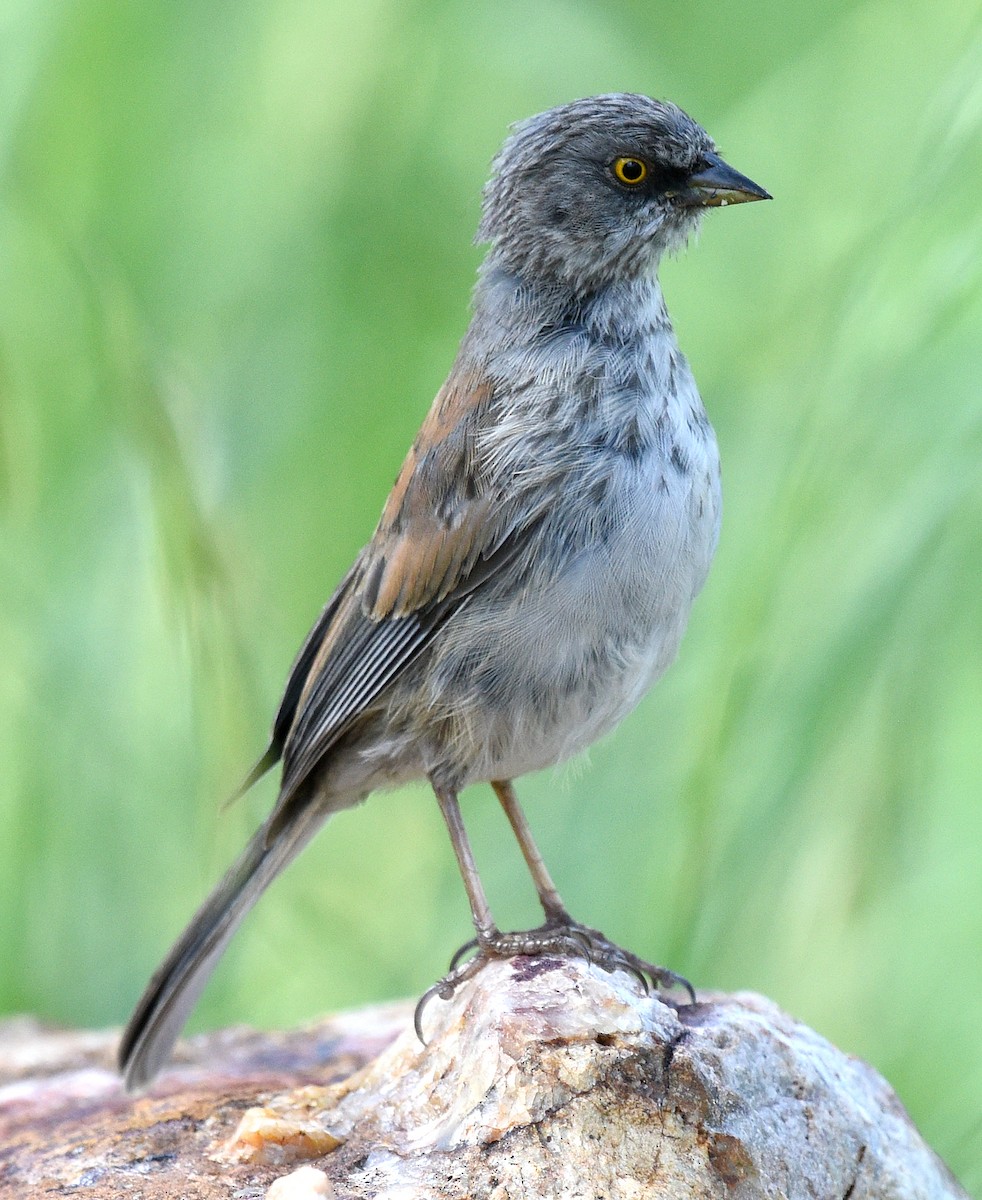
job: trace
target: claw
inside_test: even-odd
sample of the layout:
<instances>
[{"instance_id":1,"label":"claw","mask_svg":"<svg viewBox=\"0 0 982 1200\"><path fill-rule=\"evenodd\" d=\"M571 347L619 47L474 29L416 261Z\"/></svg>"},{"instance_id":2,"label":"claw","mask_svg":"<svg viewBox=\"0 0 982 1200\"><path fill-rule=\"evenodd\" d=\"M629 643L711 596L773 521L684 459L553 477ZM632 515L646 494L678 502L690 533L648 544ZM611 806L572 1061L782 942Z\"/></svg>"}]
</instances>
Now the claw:
<instances>
[{"instance_id":1,"label":"claw","mask_svg":"<svg viewBox=\"0 0 982 1200\"><path fill-rule=\"evenodd\" d=\"M462 958L469 952L479 946L479 940L475 937L466 942L461 946L457 950L452 957L448 969L448 974L452 974L458 966Z\"/></svg>"},{"instance_id":2,"label":"claw","mask_svg":"<svg viewBox=\"0 0 982 1200\"><path fill-rule=\"evenodd\" d=\"M643 970L630 961L625 960L622 966L639 981L646 996L651 995L651 988L648 976L644 972Z\"/></svg>"},{"instance_id":3,"label":"claw","mask_svg":"<svg viewBox=\"0 0 982 1200\"><path fill-rule=\"evenodd\" d=\"M570 937L574 938L579 942L583 949L583 957L592 965L594 961L593 952L593 947L589 935L583 930L570 925L566 931Z\"/></svg>"},{"instance_id":4,"label":"claw","mask_svg":"<svg viewBox=\"0 0 982 1200\"><path fill-rule=\"evenodd\" d=\"M695 1005L697 1001L696 994L693 985L685 977L665 968L660 968L655 977L656 986L667 989L678 988L684 990L688 995L690 1004Z\"/></svg>"},{"instance_id":5,"label":"claw","mask_svg":"<svg viewBox=\"0 0 982 1200\"><path fill-rule=\"evenodd\" d=\"M436 996L443 998L442 991L445 985L446 980L440 980L425 991L418 1001L414 1011L413 1023L415 1031L419 1040L423 1046L428 1045L422 1030L422 1017L424 1009L430 1000Z\"/></svg>"},{"instance_id":6,"label":"claw","mask_svg":"<svg viewBox=\"0 0 982 1200\"><path fill-rule=\"evenodd\" d=\"M451 1001L459 985L474 977L487 959L486 951L478 945L478 953L461 966L453 966L446 976L439 980L423 993L415 1008L413 1021L415 1031L421 1043L425 1046L427 1042L422 1031L422 1015L427 1004L435 997L445 1001ZM458 961L461 954L477 942L469 943L454 955L454 964Z\"/></svg>"}]
</instances>

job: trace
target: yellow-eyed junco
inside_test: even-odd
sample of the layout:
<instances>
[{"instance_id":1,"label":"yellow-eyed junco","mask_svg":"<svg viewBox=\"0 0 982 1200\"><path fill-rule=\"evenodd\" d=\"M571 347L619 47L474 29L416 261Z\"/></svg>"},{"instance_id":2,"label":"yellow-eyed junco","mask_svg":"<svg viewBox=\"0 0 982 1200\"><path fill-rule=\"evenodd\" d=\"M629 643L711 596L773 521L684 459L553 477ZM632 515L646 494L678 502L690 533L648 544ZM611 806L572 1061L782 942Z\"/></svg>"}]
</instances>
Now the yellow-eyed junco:
<instances>
[{"instance_id":1,"label":"yellow-eyed junco","mask_svg":"<svg viewBox=\"0 0 982 1200\"><path fill-rule=\"evenodd\" d=\"M679 977L644 962L570 918L537 850L510 780L573 756L616 725L671 663L716 546L721 511L717 445L686 360L678 348L656 276L661 254L684 243L706 208L768 198L767 192L723 162L706 132L678 107L640 95L612 93L559 106L517 125L494 162L477 237L490 245L476 288L473 317L450 372L406 458L374 534L321 614L293 666L266 751L245 786L282 759L282 782L276 806L153 976L123 1036L119 1060L130 1089L146 1085L162 1066L219 957L250 907L330 815L381 789L425 776L434 789L452 840L476 926L475 955L428 992L446 996L489 956L585 953L609 969L624 968L670 984ZM526 933L501 933L494 923L464 830L457 797L463 786L490 781L522 849L545 912L545 924Z\"/></svg>"}]
</instances>

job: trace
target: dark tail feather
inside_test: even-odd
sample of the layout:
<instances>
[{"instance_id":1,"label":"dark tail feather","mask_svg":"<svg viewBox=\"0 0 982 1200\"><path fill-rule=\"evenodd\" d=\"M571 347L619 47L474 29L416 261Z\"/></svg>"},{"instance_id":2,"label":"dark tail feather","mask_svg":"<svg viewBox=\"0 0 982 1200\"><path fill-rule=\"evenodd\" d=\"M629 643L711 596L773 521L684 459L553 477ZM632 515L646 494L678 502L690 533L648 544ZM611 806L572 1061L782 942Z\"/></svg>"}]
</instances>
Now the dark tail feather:
<instances>
[{"instance_id":1,"label":"dark tail feather","mask_svg":"<svg viewBox=\"0 0 982 1200\"><path fill-rule=\"evenodd\" d=\"M274 878L300 852L321 825L326 815L323 808L314 809L309 803L296 806L269 846L266 842L267 830L265 825L258 830L235 863L195 915L148 984L122 1036L117 1058L128 1090L135 1091L148 1085L164 1064L226 946L239 925Z\"/></svg>"}]
</instances>

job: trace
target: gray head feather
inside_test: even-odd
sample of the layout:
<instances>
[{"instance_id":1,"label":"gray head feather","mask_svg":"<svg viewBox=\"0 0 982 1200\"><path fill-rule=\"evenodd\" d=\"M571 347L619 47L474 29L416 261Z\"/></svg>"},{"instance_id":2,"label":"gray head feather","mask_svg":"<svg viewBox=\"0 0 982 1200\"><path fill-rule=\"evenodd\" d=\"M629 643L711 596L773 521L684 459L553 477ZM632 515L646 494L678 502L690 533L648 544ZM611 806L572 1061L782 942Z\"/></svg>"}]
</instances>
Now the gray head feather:
<instances>
[{"instance_id":1,"label":"gray head feather","mask_svg":"<svg viewBox=\"0 0 982 1200\"><path fill-rule=\"evenodd\" d=\"M715 146L708 134L676 105L635 94L608 94L579 100L550 110L517 124L494 161L492 177L486 186L478 240L492 242L488 267L502 267L543 283L563 282L579 292L593 291L613 281L637 278L654 271L663 252L682 244L698 224L700 209L676 203L674 195ZM638 157L651 167L644 188L626 189L614 176L612 166L619 157Z\"/></svg>"}]
</instances>

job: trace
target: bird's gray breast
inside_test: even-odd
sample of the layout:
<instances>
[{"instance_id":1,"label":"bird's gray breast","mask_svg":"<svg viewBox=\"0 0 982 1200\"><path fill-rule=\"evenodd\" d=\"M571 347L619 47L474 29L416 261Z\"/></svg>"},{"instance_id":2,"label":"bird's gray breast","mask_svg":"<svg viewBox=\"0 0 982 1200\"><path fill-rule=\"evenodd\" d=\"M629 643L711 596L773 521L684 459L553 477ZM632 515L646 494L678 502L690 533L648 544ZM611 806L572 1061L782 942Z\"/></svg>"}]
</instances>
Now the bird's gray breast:
<instances>
[{"instance_id":1,"label":"bird's gray breast","mask_svg":"<svg viewBox=\"0 0 982 1200\"><path fill-rule=\"evenodd\" d=\"M453 734L465 779L508 778L568 758L614 727L674 658L694 597L704 582L716 543L720 507L717 445L691 376L661 310L646 335L613 345L584 338L581 345L567 345L561 374L550 361L540 363L532 382L512 392L526 405L553 406L554 420L538 423L527 410L502 414L491 434L496 465L533 496L547 497L543 516L515 571L485 588L448 625L428 676L434 706L453 715ZM538 441L530 451L528 429Z\"/></svg>"}]
</instances>

